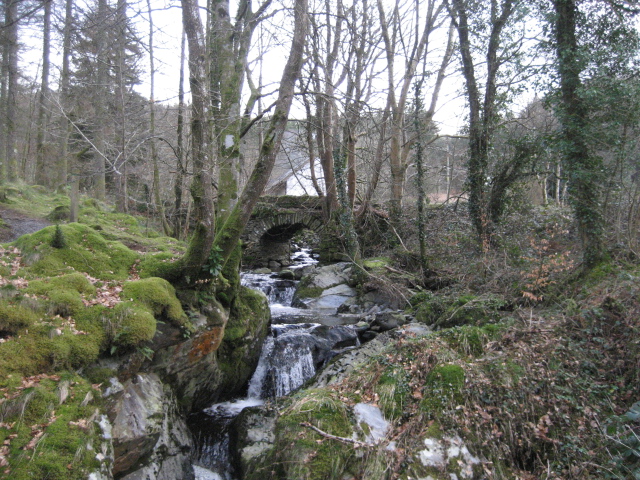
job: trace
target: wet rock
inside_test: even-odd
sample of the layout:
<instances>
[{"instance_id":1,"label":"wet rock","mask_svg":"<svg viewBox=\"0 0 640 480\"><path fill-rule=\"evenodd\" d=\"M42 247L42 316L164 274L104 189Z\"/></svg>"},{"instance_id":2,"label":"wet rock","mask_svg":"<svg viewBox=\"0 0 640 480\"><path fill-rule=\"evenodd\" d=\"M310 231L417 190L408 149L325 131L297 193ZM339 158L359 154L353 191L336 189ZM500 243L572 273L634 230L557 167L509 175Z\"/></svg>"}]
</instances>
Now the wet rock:
<instances>
[{"instance_id":1,"label":"wet rock","mask_svg":"<svg viewBox=\"0 0 640 480\"><path fill-rule=\"evenodd\" d=\"M267 268L259 268L255 270L254 269L253 273L258 274L269 274L271 273L271 269Z\"/></svg>"},{"instance_id":2,"label":"wet rock","mask_svg":"<svg viewBox=\"0 0 640 480\"><path fill-rule=\"evenodd\" d=\"M234 421L231 428L230 449L232 456L232 461L240 477L246 480L256 480L265 478L262 472L255 468L259 465L268 464L274 448L277 412L263 407L253 407L244 409Z\"/></svg>"},{"instance_id":3,"label":"wet rock","mask_svg":"<svg viewBox=\"0 0 640 480\"><path fill-rule=\"evenodd\" d=\"M423 324L417 322L413 322L404 326L403 329L405 335L412 336L424 336L429 334L433 332L433 329Z\"/></svg>"},{"instance_id":4,"label":"wet rock","mask_svg":"<svg viewBox=\"0 0 640 480\"><path fill-rule=\"evenodd\" d=\"M185 423L180 417L175 399L169 388L163 385L158 376L153 374L140 374L124 383L122 390L110 398L107 404L107 413L112 425L111 430L114 452L113 475L130 480L167 480L173 478L193 479L188 455L192 442Z\"/></svg>"},{"instance_id":5,"label":"wet rock","mask_svg":"<svg viewBox=\"0 0 640 480\"><path fill-rule=\"evenodd\" d=\"M172 387L187 411L199 410L219 401L239 394L244 387L257 363L260 353L260 349L268 330L270 315L266 297L262 294L243 287L240 291L227 324L223 327L214 327L180 343L157 351L154 357L153 371Z\"/></svg>"},{"instance_id":6,"label":"wet rock","mask_svg":"<svg viewBox=\"0 0 640 480\"><path fill-rule=\"evenodd\" d=\"M338 356L329 363L316 377L313 383L313 387L322 387L339 382L347 374L359 365L381 352L386 346L390 340L388 334L384 333L377 336L367 343L356 349L347 351Z\"/></svg>"},{"instance_id":7,"label":"wet rock","mask_svg":"<svg viewBox=\"0 0 640 480\"><path fill-rule=\"evenodd\" d=\"M316 336L318 336L326 340L330 346L330 349L340 349L348 347L356 346L358 342L358 338L357 331L351 327L343 326L330 327L324 326L318 326L311 333Z\"/></svg>"},{"instance_id":8,"label":"wet rock","mask_svg":"<svg viewBox=\"0 0 640 480\"><path fill-rule=\"evenodd\" d=\"M461 438L457 436L451 437L445 437L440 439L436 438L424 438L424 443L425 449L418 452L417 456L419 460L425 467L429 467L444 471L446 469L451 472L451 478L474 479L478 479L482 477L482 471L480 459L472 455ZM455 473L447 468L451 465L455 465Z\"/></svg>"},{"instance_id":9,"label":"wet rock","mask_svg":"<svg viewBox=\"0 0 640 480\"><path fill-rule=\"evenodd\" d=\"M279 262L272 260L268 262L268 266L271 270L278 271L280 270L281 266L281 265Z\"/></svg>"},{"instance_id":10,"label":"wet rock","mask_svg":"<svg viewBox=\"0 0 640 480\"><path fill-rule=\"evenodd\" d=\"M320 267L316 267L308 273L305 282L305 286L312 287L317 287L325 289L348 282L351 275L351 263L347 262L341 262L330 265Z\"/></svg>"},{"instance_id":11,"label":"wet rock","mask_svg":"<svg viewBox=\"0 0 640 480\"><path fill-rule=\"evenodd\" d=\"M364 435L364 441L370 444L374 444L384 439L390 427L390 423L384 418L380 409L376 406L364 403L357 403L353 409L356 420Z\"/></svg>"},{"instance_id":12,"label":"wet rock","mask_svg":"<svg viewBox=\"0 0 640 480\"><path fill-rule=\"evenodd\" d=\"M382 332L388 331L408 323L408 321L404 314L400 312L383 312L375 314L375 315L371 323L371 329L375 331Z\"/></svg>"},{"instance_id":13,"label":"wet rock","mask_svg":"<svg viewBox=\"0 0 640 480\"><path fill-rule=\"evenodd\" d=\"M345 284L340 284L323 290L317 298L296 299L294 294L294 305L308 309L312 309L334 313L347 301L356 297L357 293L355 289ZM319 287L310 287L313 288L321 288ZM295 293L298 295L299 291Z\"/></svg>"},{"instance_id":14,"label":"wet rock","mask_svg":"<svg viewBox=\"0 0 640 480\"><path fill-rule=\"evenodd\" d=\"M282 269L278 274L278 278L280 278L286 280L295 280L295 275L293 271L288 269Z\"/></svg>"}]
</instances>

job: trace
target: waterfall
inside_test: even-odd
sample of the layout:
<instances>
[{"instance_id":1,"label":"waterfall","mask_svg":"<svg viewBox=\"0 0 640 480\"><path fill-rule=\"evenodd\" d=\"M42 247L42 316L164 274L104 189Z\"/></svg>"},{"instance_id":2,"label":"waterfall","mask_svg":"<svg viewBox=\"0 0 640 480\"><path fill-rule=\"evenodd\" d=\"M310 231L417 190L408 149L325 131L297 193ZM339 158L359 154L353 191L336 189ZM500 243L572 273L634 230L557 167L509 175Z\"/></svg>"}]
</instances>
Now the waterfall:
<instances>
[{"instance_id":1,"label":"waterfall","mask_svg":"<svg viewBox=\"0 0 640 480\"><path fill-rule=\"evenodd\" d=\"M291 305L297 282L291 280L275 279L265 274L243 273L241 279L241 284L250 288L261 291L266 295L270 305L278 305L287 306Z\"/></svg>"},{"instance_id":2,"label":"waterfall","mask_svg":"<svg viewBox=\"0 0 640 480\"><path fill-rule=\"evenodd\" d=\"M290 307L297 282L273 277L269 274L242 273L242 285L264 292L268 298L272 314L271 334L265 339L257 367L249 383L246 398L214 405L191 417L190 426L197 439L198 446L193 458L197 480L232 480L234 476L229 454L230 430L234 418L246 407L260 405L267 399L286 395L299 388L316 374L316 365L321 365L339 350L351 347L358 343L357 333L349 326L326 327L312 321L318 313ZM297 254L296 263L291 270L315 263L307 250Z\"/></svg>"},{"instance_id":3,"label":"waterfall","mask_svg":"<svg viewBox=\"0 0 640 480\"><path fill-rule=\"evenodd\" d=\"M301 386L316 373L312 349L318 340L309 333L318 324L305 324L301 325L279 325L273 327L273 334L266 339L257 367L249 383L248 398L254 398L263 399L283 396L288 394Z\"/></svg>"}]
</instances>

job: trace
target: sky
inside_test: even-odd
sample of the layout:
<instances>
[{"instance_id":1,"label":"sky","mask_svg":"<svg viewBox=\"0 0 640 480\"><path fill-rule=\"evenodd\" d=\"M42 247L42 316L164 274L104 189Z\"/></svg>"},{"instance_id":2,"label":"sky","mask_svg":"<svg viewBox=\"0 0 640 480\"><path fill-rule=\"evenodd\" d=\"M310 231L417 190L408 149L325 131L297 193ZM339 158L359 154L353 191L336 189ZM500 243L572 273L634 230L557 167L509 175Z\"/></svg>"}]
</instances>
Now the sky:
<instances>
[{"instance_id":1,"label":"sky","mask_svg":"<svg viewBox=\"0 0 640 480\"><path fill-rule=\"evenodd\" d=\"M151 0L152 13L154 25L154 44L156 69L155 86L155 97L157 101L170 104L177 104L177 98L180 62L180 39L182 30L180 0ZM435 117L442 134L458 134L464 126L466 121L466 107L463 93L464 84L459 72L454 71L444 84ZM286 43L288 35L286 22L278 21L274 22L275 32L267 41L274 45L265 55L262 73L264 85L275 84L279 81L286 58L287 45L283 46L277 43ZM33 79L38 79L40 63L41 28L33 26L23 30L23 61L28 62L27 75ZM129 13L133 18L138 32L146 43L149 32L148 14L146 0L130 1ZM150 93L149 75L145 73L141 84L135 88L141 95L148 97ZM61 46L58 41L53 41L52 61L56 66L60 65L60 54ZM302 106L292 107L291 116L297 118L305 117ZM64 15L63 1L58 0L56 4L56 14ZM148 72L148 52L144 51L143 71ZM386 89L386 79L384 74L380 81L380 90ZM57 82L57 72L52 72L52 86ZM528 94L522 102L522 107L532 97ZM189 89L188 74L185 78L185 90ZM384 95L380 95L378 101L382 109ZM91 0L76 0L80 5ZM283 1L276 1L273 5L280 6ZM260 31L253 38L257 42ZM278 32L278 28L286 30Z\"/></svg>"}]
</instances>

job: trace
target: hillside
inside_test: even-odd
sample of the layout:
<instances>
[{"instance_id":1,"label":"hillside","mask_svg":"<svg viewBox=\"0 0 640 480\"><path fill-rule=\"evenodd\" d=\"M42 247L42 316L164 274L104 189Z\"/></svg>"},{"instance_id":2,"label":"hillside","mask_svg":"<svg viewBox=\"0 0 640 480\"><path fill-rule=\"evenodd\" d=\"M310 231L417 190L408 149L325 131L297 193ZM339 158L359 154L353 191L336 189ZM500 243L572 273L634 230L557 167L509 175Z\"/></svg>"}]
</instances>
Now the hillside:
<instances>
[{"instance_id":1,"label":"hillside","mask_svg":"<svg viewBox=\"0 0 640 480\"><path fill-rule=\"evenodd\" d=\"M242 463L243 479L309 479L565 479L640 478L639 436L640 430L640 267L634 257L613 251L608 261L585 275L580 268L571 219L563 209L551 208L515 213L504 222L493 250L483 253L474 248L469 222L464 211L435 206L429 213L430 263L441 279L439 290L427 290L417 275L415 254L408 250L416 242L407 232L368 229L364 270L354 278L360 295L374 291L403 306L415 323L379 334L361 350L338 358L304 388L263 408L260 415L273 419L273 438ZM129 478L144 463L162 465L165 450L186 469L189 441L159 448L163 431L182 428L179 419L209 401L197 387L236 390L252 362L245 359L266 326L260 298L244 292L243 307L224 305L224 297L188 298L151 273L179 256L185 245L156 233L144 218L112 213L109 206L86 199L78 223L53 225L0 246L0 411L0 478L27 479ZM112 440L107 424L117 417L111 390L118 383L126 390L160 377L164 420L127 444ZM34 188L13 187L3 208L24 209L41 216L65 209L66 197L48 195ZM360 404L378 406L388 427L380 438L354 414ZM219 367L212 373L197 362L215 357ZM405 241L391 246L396 234ZM408 232L412 216L407 212Z\"/></svg>"}]
</instances>

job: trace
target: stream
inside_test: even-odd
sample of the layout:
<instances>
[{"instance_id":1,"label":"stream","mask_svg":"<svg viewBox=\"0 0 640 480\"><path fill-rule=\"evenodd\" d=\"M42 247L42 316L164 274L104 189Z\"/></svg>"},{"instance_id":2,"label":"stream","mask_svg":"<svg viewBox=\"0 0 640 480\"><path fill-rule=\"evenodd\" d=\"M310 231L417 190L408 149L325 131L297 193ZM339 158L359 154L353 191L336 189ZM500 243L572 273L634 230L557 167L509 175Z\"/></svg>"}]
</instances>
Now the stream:
<instances>
[{"instance_id":1,"label":"stream","mask_svg":"<svg viewBox=\"0 0 640 480\"><path fill-rule=\"evenodd\" d=\"M190 416L189 423L196 441L196 448L192 457L196 480L235 480L229 449L231 427L234 419L244 408L261 405L267 400L286 395L299 388L317 372L331 358L342 351L359 345L358 334L352 326L339 324L338 317L309 309L293 308L291 304L298 281L278 278L278 274L259 274L247 272L242 274L242 284L265 293L269 301L272 319L269 334L265 340L257 367L248 385L246 397L212 405L200 413ZM295 264L287 268L291 270L301 269L317 263L308 249L302 249L291 257Z\"/></svg>"}]
</instances>

